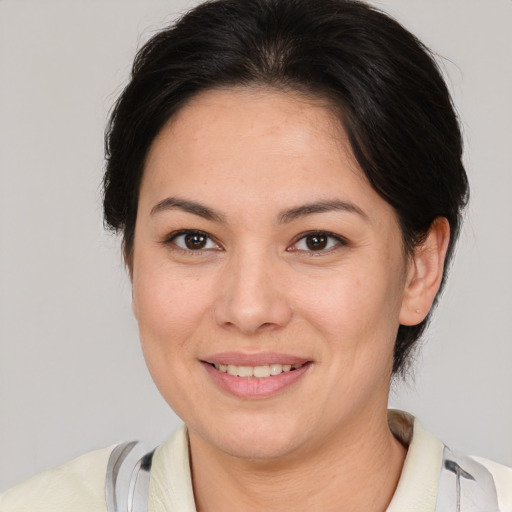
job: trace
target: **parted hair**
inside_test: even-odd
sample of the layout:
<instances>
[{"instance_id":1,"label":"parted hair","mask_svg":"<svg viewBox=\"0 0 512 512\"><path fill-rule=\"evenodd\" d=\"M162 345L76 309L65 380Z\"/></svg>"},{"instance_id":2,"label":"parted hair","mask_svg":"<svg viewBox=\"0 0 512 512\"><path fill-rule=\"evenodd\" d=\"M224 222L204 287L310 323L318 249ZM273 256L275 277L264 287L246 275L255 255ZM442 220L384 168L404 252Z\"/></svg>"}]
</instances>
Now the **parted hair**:
<instances>
[{"instance_id":1,"label":"parted hair","mask_svg":"<svg viewBox=\"0 0 512 512\"><path fill-rule=\"evenodd\" d=\"M372 187L395 209L400 223L405 253L411 255L437 217L445 217L449 222L451 233L443 278L444 283L469 193L467 177L462 161L462 138L457 116L449 92L433 55L418 39L390 16L363 2L351 0L214 0L200 4L169 27L156 34L137 52L129 82L113 108L105 135L106 167L104 178L104 215L106 227L122 233L125 259L131 265L139 190L146 157L153 141L166 122L197 93L214 88L258 86L296 92L328 101L346 133L354 156ZM396 338L393 370L395 374L404 373L412 356L412 350L429 321L430 315L416 326L400 326Z\"/></svg>"}]
</instances>

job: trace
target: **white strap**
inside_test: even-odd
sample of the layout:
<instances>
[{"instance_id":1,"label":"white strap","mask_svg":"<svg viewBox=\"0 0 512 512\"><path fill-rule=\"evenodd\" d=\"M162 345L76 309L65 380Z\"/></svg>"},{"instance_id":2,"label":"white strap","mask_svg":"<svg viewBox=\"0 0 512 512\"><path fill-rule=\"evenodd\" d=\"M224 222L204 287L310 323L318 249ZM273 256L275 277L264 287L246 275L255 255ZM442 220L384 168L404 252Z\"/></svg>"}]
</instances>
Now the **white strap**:
<instances>
[{"instance_id":1,"label":"white strap","mask_svg":"<svg viewBox=\"0 0 512 512\"><path fill-rule=\"evenodd\" d=\"M153 452L148 453L146 448L141 443L135 442L126 442L115 447L110 456L107 467L106 482L106 498L107 512L147 512L148 506L150 471Z\"/></svg>"},{"instance_id":2,"label":"white strap","mask_svg":"<svg viewBox=\"0 0 512 512\"><path fill-rule=\"evenodd\" d=\"M499 508L496 487L491 473L481 464L469 457L457 453L444 446L443 455L436 506L436 512L499 512Z\"/></svg>"}]
</instances>

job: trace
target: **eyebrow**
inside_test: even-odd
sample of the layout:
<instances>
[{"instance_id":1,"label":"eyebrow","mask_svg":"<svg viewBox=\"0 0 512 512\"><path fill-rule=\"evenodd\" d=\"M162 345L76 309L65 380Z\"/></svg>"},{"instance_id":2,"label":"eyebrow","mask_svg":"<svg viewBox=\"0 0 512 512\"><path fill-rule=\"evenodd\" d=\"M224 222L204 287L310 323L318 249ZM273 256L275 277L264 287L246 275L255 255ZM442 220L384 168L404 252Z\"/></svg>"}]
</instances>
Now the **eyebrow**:
<instances>
[{"instance_id":1,"label":"eyebrow","mask_svg":"<svg viewBox=\"0 0 512 512\"><path fill-rule=\"evenodd\" d=\"M310 203L289 209L284 211L279 214L278 219L279 223L287 223L308 215L319 213L322 213L334 211L341 211L358 214L359 215L366 220L368 220L367 214L357 206L348 202L337 200L329 200L325 201L322 201Z\"/></svg>"},{"instance_id":2,"label":"eyebrow","mask_svg":"<svg viewBox=\"0 0 512 512\"><path fill-rule=\"evenodd\" d=\"M152 215L162 211L177 209L199 216L207 220L225 223L227 218L222 214L212 209L197 202L173 197L169 197L157 203L152 209L150 213Z\"/></svg>"},{"instance_id":3,"label":"eyebrow","mask_svg":"<svg viewBox=\"0 0 512 512\"><path fill-rule=\"evenodd\" d=\"M291 222L295 220L312 214L323 213L334 211L341 211L358 214L366 220L368 220L367 215L357 206L351 203L339 200L328 200L310 203L282 211L278 216L278 223L283 224ZM177 209L199 216L207 220L224 223L227 222L225 215L215 210L200 203L194 201L172 197L168 197L155 205L149 214L153 215L162 211Z\"/></svg>"}]
</instances>

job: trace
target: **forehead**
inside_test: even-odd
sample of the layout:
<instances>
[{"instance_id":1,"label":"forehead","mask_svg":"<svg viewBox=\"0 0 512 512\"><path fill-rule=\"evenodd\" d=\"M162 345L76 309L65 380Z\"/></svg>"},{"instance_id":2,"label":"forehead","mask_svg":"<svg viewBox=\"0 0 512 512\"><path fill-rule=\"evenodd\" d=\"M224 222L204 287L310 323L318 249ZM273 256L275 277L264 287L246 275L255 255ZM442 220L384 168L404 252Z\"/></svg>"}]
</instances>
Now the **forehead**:
<instances>
[{"instance_id":1,"label":"forehead","mask_svg":"<svg viewBox=\"0 0 512 512\"><path fill-rule=\"evenodd\" d=\"M168 126L175 126L192 125L199 117L202 121L206 119L215 122L238 122L246 128L251 127L257 129L263 120L268 126L268 112L272 111L275 116L274 128L292 127L297 116L307 116L303 119L305 124L311 123L310 129L316 124L319 131L324 131L324 135L336 135L336 139L345 138L345 134L335 114L337 109L331 102L320 96L313 96L293 90L283 90L270 87L254 85L245 87L238 86L226 88L218 88L206 90L195 95L186 102L168 122Z\"/></svg>"},{"instance_id":2,"label":"forehead","mask_svg":"<svg viewBox=\"0 0 512 512\"><path fill-rule=\"evenodd\" d=\"M210 89L193 97L168 121L152 143L146 161L145 170L161 166L164 162L177 164L184 157L206 157L212 164L218 159L226 161L229 157L243 159L242 155L232 151L242 146L251 147L251 153L259 154L263 174L264 160L272 157L274 153L283 158L300 158L322 147L326 157L343 158L355 172L361 173L353 157L344 131L340 122L326 101L308 97L292 92L284 92L263 88Z\"/></svg>"},{"instance_id":3,"label":"forehead","mask_svg":"<svg viewBox=\"0 0 512 512\"><path fill-rule=\"evenodd\" d=\"M369 184L354 158L341 123L326 101L307 97L296 93L262 89L237 89L208 90L192 98L164 127L155 139L147 158L141 192L141 202L148 194L155 202L167 195L194 195L193 199L213 201L227 206L238 202L246 206L263 207L279 202L287 206L312 200L356 199L368 207L370 202L384 202Z\"/></svg>"}]
</instances>

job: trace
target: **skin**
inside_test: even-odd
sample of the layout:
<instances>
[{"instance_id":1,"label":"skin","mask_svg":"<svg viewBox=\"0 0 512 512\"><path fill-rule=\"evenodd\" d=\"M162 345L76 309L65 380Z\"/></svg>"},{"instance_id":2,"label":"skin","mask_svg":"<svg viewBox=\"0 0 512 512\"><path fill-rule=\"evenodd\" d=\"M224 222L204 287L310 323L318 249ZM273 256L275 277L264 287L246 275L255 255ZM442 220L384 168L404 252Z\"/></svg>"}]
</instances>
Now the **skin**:
<instances>
[{"instance_id":1,"label":"skin","mask_svg":"<svg viewBox=\"0 0 512 512\"><path fill-rule=\"evenodd\" d=\"M449 231L446 219L437 219L423 245L410 257L405 257L399 225L393 208L372 189L354 160L340 125L326 104L294 94L262 89L211 90L197 95L171 119L156 138L149 153L141 186L132 263L133 309L138 321L144 354L153 379L166 401L188 425L195 499L199 511L242 510L340 510L384 510L388 506L398 481L406 449L394 438L387 424L387 407L394 342L399 324L413 325L424 319L439 287ZM250 354L270 351L289 354L311 362L300 379L272 396L255 399L240 398L221 390L204 368L212 354L227 352ZM179 230L199 230L209 235L203 250L189 248ZM325 238L326 247L311 251L312 231L333 233ZM305 205L330 203L323 211L296 210ZM197 205L216 213L207 219ZM182 205L184 200L195 203L195 209ZM334 201L343 203L345 208L331 208Z\"/></svg>"}]
</instances>

